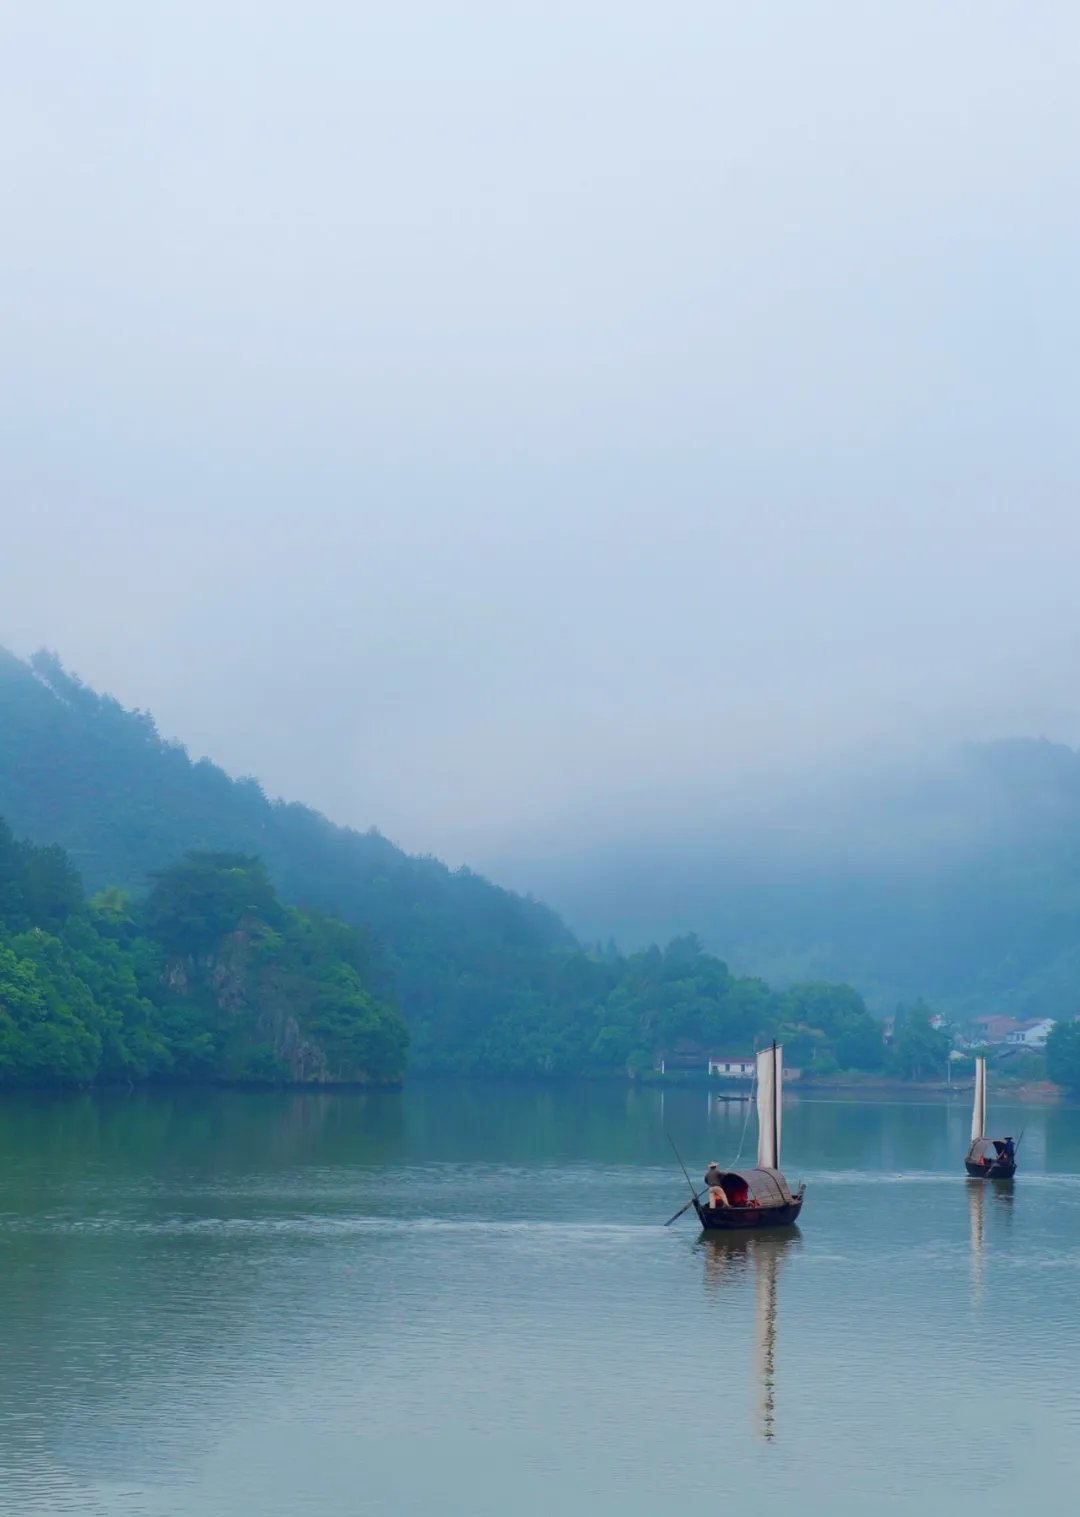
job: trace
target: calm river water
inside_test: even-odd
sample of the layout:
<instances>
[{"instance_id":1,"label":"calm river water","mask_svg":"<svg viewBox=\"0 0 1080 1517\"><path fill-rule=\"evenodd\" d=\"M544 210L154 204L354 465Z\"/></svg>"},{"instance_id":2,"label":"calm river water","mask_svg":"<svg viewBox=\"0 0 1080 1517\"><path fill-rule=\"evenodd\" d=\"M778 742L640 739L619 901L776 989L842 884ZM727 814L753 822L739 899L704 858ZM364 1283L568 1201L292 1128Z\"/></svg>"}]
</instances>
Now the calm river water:
<instances>
[{"instance_id":1,"label":"calm river water","mask_svg":"<svg viewBox=\"0 0 1080 1517\"><path fill-rule=\"evenodd\" d=\"M704 1243L689 1218L662 1228L686 1194L663 1134L669 1128L698 1176L709 1159L734 1159L745 1113L695 1092L414 1085L402 1096L213 1093L0 1101L0 1513L229 1517L534 1517L651 1517L673 1511L965 1514L1065 1511L1080 1480L1080 1110L995 1105L993 1128L1025 1133L1015 1188L1000 1191L963 1178L968 1106L794 1098L785 1107L785 1170L809 1185L799 1233L727 1247Z\"/></svg>"}]
</instances>

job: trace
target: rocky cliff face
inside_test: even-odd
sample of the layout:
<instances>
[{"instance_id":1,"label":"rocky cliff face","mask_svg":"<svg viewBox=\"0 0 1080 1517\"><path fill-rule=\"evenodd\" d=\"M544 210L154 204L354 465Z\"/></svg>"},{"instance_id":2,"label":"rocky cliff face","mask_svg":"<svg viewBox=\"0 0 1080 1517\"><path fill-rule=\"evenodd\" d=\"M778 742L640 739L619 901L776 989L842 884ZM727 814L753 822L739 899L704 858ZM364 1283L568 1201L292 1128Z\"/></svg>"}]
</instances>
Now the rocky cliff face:
<instances>
[{"instance_id":1,"label":"rocky cliff face","mask_svg":"<svg viewBox=\"0 0 1080 1517\"><path fill-rule=\"evenodd\" d=\"M387 1008L377 1007L352 971L338 963L324 979L292 960L282 935L255 923L227 935L212 953L170 957L163 966L160 984L166 1005L175 1017L190 1018L199 1040L213 1044L217 1078L263 1083L392 1085L400 1082L406 1041L403 1023L387 1037Z\"/></svg>"}]
</instances>

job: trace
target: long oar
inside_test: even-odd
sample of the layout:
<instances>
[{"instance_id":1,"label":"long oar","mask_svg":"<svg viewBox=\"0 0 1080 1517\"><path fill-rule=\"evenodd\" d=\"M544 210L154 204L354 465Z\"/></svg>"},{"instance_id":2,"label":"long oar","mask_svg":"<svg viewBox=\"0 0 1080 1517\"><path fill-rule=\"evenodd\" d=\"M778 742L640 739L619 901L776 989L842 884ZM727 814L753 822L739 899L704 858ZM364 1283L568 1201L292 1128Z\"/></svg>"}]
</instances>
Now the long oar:
<instances>
[{"instance_id":1,"label":"long oar","mask_svg":"<svg viewBox=\"0 0 1080 1517\"><path fill-rule=\"evenodd\" d=\"M692 1195L697 1198L698 1192L690 1178L685 1165L669 1133L665 1133L671 1146L686 1180Z\"/></svg>"},{"instance_id":2,"label":"long oar","mask_svg":"<svg viewBox=\"0 0 1080 1517\"><path fill-rule=\"evenodd\" d=\"M670 1134L665 1132L669 1142L677 1159L691 1192L691 1201L687 1203L663 1225L669 1225L676 1220L698 1200L699 1193L693 1184L687 1170Z\"/></svg>"},{"instance_id":3,"label":"long oar","mask_svg":"<svg viewBox=\"0 0 1080 1517\"><path fill-rule=\"evenodd\" d=\"M684 1214L697 1200L699 1196L695 1195L693 1198L682 1206L664 1225L668 1226Z\"/></svg>"}]
</instances>

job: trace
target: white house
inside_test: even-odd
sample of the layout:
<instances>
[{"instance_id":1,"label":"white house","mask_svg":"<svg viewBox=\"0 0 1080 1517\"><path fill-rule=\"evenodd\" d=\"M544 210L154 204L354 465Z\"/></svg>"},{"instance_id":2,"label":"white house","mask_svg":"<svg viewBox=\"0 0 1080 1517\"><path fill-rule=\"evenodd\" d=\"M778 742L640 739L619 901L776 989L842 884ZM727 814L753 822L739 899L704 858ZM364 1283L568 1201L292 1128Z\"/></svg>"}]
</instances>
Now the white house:
<instances>
[{"instance_id":1,"label":"white house","mask_svg":"<svg viewBox=\"0 0 1080 1517\"><path fill-rule=\"evenodd\" d=\"M732 1079L752 1079L755 1073L756 1063L755 1057L711 1056L708 1063L708 1075Z\"/></svg>"},{"instance_id":2,"label":"white house","mask_svg":"<svg viewBox=\"0 0 1080 1517\"><path fill-rule=\"evenodd\" d=\"M732 1079L751 1080L755 1077L756 1067L756 1057L718 1055L708 1058L708 1074L723 1079ZM799 1080L802 1073L801 1069L784 1065L782 1077L785 1083Z\"/></svg>"},{"instance_id":3,"label":"white house","mask_svg":"<svg viewBox=\"0 0 1080 1517\"><path fill-rule=\"evenodd\" d=\"M1044 1049L1050 1032L1056 1024L1054 1019L1045 1018L1021 1022L1015 1029L1007 1033L1005 1040L1007 1045L1036 1049Z\"/></svg>"}]
</instances>

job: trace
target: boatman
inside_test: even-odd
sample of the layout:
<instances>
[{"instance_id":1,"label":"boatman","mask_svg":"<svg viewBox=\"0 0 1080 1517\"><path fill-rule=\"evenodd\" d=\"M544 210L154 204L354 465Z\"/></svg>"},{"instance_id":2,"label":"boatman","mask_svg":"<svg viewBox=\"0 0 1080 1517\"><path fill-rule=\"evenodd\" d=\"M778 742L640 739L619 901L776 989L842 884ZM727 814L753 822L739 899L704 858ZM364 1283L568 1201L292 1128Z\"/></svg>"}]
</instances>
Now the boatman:
<instances>
[{"instance_id":1,"label":"boatman","mask_svg":"<svg viewBox=\"0 0 1080 1517\"><path fill-rule=\"evenodd\" d=\"M711 1161L705 1176L705 1185L709 1193L709 1205L712 1210L718 1205L726 1207L730 1204L722 1185L722 1175L715 1161Z\"/></svg>"},{"instance_id":2,"label":"boatman","mask_svg":"<svg viewBox=\"0 0 1080 1517\"><path fill-rule=\"evenodd\" d=\"M1012 1136L1007 1136L1003 1141L1000 1154L1001 1160L1007 1163L1012 1163L1015 1158L1015 1146Z\"/></svg>"}]
</instances>

